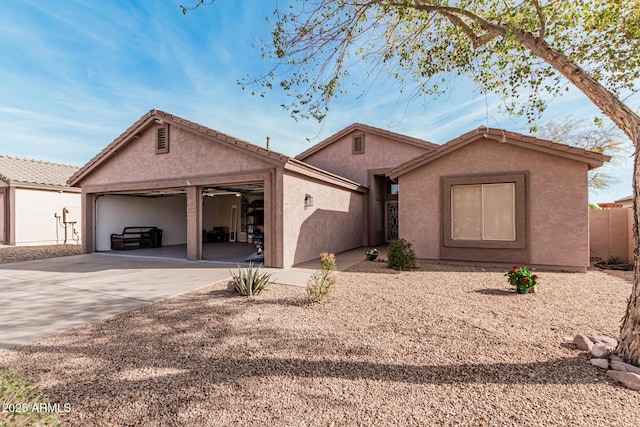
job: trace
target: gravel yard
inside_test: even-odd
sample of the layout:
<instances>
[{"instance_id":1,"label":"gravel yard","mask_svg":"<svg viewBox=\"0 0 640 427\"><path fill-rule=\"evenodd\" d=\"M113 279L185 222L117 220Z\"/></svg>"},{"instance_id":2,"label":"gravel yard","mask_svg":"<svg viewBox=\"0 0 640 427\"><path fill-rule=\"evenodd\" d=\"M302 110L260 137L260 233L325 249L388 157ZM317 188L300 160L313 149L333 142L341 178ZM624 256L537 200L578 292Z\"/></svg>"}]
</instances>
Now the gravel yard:
<instances>
[{"instance_id":1,"label":"gravel yard","mask_svg":"<svg viewBox=\"0 0 640 427\"><path fill-rule=\"evenodd\" d=\"M74 244L74 245L67 244L67 245L26 246L6 246L0 245L0 264L42 259L66 256L77 255L81 253L81 245Z\"/></svg>"},{"instance_id":2,"label":"gravel yard","mask_svg":"<svg viewBox=\"0 0 640 427\"><path fill-rule=\"evenodd\" d=\"M616 336L632 285L626 280L595 271L584 274L538 272L542 281L536 294L518 295L508 286L502 270L423 263L419 271L398 273L387 269L383 263L365 261L340 274L332 300L325 305L307 305L303 288L272 285L260 296L248 299L229 292L224 282L0 353L0 364L9 365L40 388L52 402L71 403L72 411L58 415L66 426L111 425L213 426L224 425L473 425L598 425L603 426L640 425L640 394L618 385L589 363L589 356L562 340L578 333Z\"/></svg>"}]
</instances>

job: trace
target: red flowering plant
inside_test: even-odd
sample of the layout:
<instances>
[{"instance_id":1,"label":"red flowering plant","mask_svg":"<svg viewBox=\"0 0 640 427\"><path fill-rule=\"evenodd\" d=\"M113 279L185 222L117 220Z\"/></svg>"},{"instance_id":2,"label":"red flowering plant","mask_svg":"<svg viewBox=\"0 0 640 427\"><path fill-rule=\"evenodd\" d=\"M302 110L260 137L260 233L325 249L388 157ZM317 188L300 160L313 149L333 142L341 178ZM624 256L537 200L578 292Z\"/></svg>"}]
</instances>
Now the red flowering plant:
<instances>
[{"instance_id":1,"label":"red flowering plant","mask_svg":"<svg viewBox=\"0 0 640 427\"><path fill-rule=\"evenodd\" d=\"M521 267L516 265L504 275L508 278L508 280L511 285L516 286L517 290L522 291L527 291L535 287L538 283L538 276L534 274L526 267Z\"/></svg>"}]
</instances>

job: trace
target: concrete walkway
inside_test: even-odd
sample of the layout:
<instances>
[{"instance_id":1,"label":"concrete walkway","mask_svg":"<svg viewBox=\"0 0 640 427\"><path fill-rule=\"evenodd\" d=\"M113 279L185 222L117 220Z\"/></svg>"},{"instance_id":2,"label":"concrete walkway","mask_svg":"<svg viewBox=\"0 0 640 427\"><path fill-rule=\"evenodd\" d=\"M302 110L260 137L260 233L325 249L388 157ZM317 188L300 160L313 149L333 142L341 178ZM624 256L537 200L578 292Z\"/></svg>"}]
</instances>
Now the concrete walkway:
<instances>
[{"instance_id":1,"label":"concrete walkway","mask_svg":"<svg viewBox=\"0 0 640 427\"><path fill-rule=\"evenodd\" d=\"M215 263L126 256L110 256L98 254L90 254L0 265L0 291L3 299L0 308L0 351L60 332L90 322L99 320L230 278L229 269L234 270L237 266ZM320 266L318 259L287 269L264 269L273 274L273 282L280 284L306 287L307 280ZM336 255L338 267L343 270L364 259L364 248Z\"/></svg>"}]
</instances>

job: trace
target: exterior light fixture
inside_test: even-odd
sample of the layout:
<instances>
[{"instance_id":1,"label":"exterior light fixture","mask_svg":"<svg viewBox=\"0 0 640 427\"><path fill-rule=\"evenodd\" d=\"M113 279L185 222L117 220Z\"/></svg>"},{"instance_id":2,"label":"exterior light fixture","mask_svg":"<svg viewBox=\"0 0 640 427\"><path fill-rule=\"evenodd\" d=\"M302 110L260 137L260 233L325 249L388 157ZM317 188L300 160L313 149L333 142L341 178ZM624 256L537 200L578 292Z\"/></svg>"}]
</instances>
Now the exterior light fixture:
<instances>
[{"instance_id":1,"label":"exterior light fixture","mask_svg":"<svg viewBox=\"0 0 640 427\"><path fill-rule=\"evenodd\" d=\"M304 203L304 208L305 210L313 206L313 197L309 194L305 194Z\"/></svg>"}]
</instances>

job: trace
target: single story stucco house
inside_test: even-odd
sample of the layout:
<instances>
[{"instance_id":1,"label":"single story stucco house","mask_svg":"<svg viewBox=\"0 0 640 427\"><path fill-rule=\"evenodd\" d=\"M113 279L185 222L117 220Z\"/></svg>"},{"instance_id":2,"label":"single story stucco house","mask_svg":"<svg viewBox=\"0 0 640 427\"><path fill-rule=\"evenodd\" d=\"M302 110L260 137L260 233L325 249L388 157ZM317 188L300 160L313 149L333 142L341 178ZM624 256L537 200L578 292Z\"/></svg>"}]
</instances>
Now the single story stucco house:
<instances>
[{"instance_id":1,"label":"single story stucco house","mask_svg":"<svg viewBox=\"0 0 640 427\"><path fill-rule=\"evenodd\" d=\"M374 246L402 236L413 243L418 259L518 263L559 269L583 270L589 265L588 202L587 172L609 160L608 156L503 130L482 128L440 145L361 124L353 124L293 158L158 110L152 109L72 176L69 183L82 189L83 231L83 252L111 250L110 236L127 226L146 225L163 228L163 245L186 245L186 259L200 260L209 235L215 232L234 242L262 241L265 266L285 267L313 259L322 251L339 252L363 246Z\"/></svg>"},{"instance_id":2,"label":"single story stucco house","mask_svg":"<svg viewBox=\"0 0 640 427\"><path fill-rule=\"evenodd\" d=\"M80 189L68 186L67 181L80 167L28 159L0 155L0 244L13 245L39 245L65 243L79 243L81 228Z\"/></svg>"}]
</instances>

